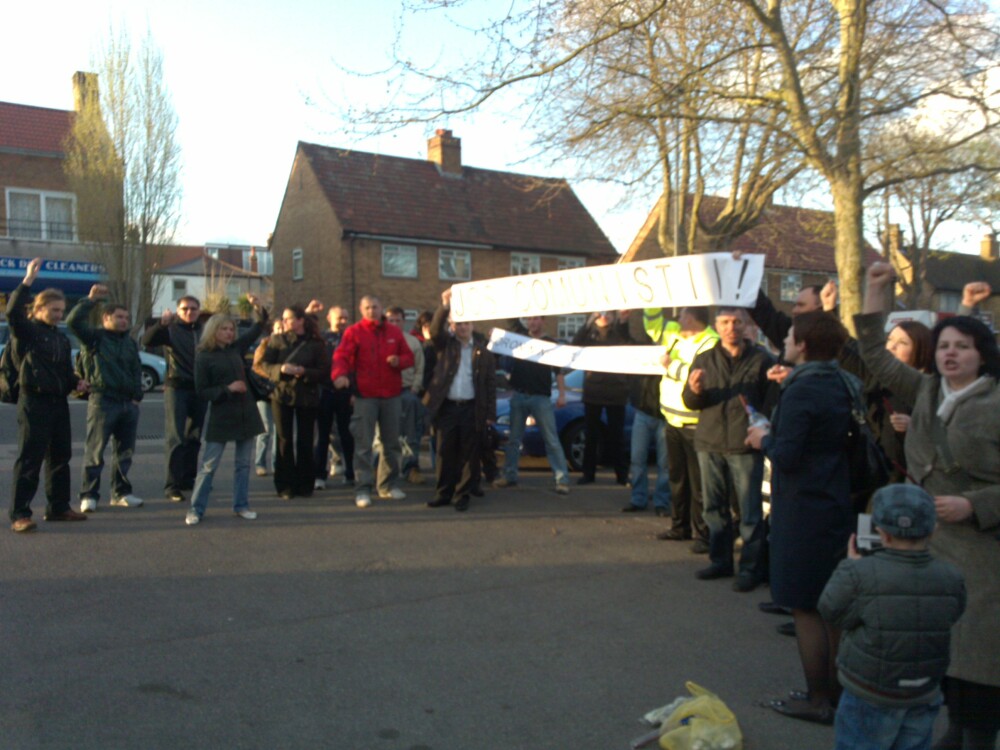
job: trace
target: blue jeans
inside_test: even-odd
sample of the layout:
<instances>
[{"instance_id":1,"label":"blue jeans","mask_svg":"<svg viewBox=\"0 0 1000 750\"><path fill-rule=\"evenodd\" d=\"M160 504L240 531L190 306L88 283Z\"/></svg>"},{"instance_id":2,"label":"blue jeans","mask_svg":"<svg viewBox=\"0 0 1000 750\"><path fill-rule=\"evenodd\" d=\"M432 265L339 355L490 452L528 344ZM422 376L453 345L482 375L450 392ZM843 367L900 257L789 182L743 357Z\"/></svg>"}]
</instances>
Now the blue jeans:
<instances>
[{"instance_id":1,"label":"blue jeans","mask_svg":"<svg viewBox=\"0 0 1000 750\"><path fill-rule=\"evenodd\" d=\"M568 484L568 469L564 451L557 434L553 404L549 395L537 395L515 392L510 399L510 433L505 449L504 477L510 482L517 482L521 443L529 414L534 417L537 427L541 433L550 465L553 471L556 484Z\"/></svg>"},{"instance_id":2,"label":"blue jeans","mask_svg":"<svg viewBox=\"0 0 1000 750\"><path fill-rule=\"evenodd\" d=\"M668 468L666 438L666 423L664 419L651 416L637 409L632 426L630 479L632 486L631 504L645 509L648 503L648 456L650 443L655 442L657 469L657 478L653 494L653 500L655 507L667 510L671 505L670 477Z\"/></svg>"},{"instance_id":3,"label":"blue jeans","mask_svg":"<svg viewBox=\"0 0 1000 750\"><path fill-rule=\"evenodd\" d=\"M930 750L934 723L941 705L940 696L933 703L906 707L896 707L878 706L844 689L836 712L835 727L835 750Z\"/></svg>"},{"instance_id":4,"label":"blue jeans","mask_svg":"<svg viewBox=\"0 0 1000 750\"><path fill-rule=\"evenodd\" d=\"M731 496L736 496L740 510L740 534L743 540L743 547L740 559L740 572L763 578L764 572L761 568L761 556L763 541L762 506L763 455L758 452L739 454L728 454L698 451L698 461L702 480L703 498L703 517L709 529L710 558L713 565L733 568L733 528L730 501Z\"/></svg>"},{"instance_id":5,"label":"blue jeans","mask_svg":"<svg viewBox=\"0 0 1000 750\"><path fill-rule=\"evenodd\" d=\"M132 400L108 397L98 393L90 395L87 407L86 438L84 454L83 481L79 497L97 500L100 495L100 479L104 463L104 452L110 440L113 452L111 479L112 497L123 497L132 493L132 487L127 477L134 453L139 417L139 407Z\"/></svg>"},{"instance_id":6,"label":"blue jeans","mask_svg":"<svg viewBox=\"0 0 1000 750\"><path fill-rule=\"evenodd\" d=\"M255 452L254 463L257 468L268 470L272 469L274 457L276 453L276 436L272 409L269 401L257 401L258 411L266 430L255 437ZM270 465L267 458L269 448L271 455Z\"/></svg>"},{"instance_id":7,"label":"blue jeans","mask_svg":"<svg viewBox=\"0 0 1000 750\"><path fill-rule=\"evenodd\" d=\"M202 453L201 466L195 482L191 503L192 508L200 518L205 513L212 488L213 478L221 460L226 443L205 442ZM255 437L243 440L235 441L235 461L233 491L233 512L249 509L249 474Z\"/></svg>"}]
</instances>

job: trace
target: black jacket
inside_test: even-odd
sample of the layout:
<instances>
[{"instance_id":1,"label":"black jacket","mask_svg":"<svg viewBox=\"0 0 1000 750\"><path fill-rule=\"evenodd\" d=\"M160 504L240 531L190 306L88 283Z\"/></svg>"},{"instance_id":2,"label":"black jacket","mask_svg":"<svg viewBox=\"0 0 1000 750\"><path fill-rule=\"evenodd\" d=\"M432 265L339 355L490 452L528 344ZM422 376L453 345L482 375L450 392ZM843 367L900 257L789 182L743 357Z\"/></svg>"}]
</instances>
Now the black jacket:
<instances>
[{"instance_id":1,"label":"black jacket","mask_svg":"<svg viewBox=\"0 0 1000 750\"><path fill-rule=\"evenodd\" d=\"M624 374L593 371L586 371L584 376L583 403L604 406L624 406L628 400L630 387L629 376ZM573 346L594 346L614 347L636 343L631 338L627 321L620 320L602 328L591 322L577 332L572 341Z\"/></svg>"},{"instance_id":2,"label":"black jacket","mask_svg":"<svg viewBox=\"0 0 1000 750\"><path fill-rule=\"evenodd\" d=\"M6 311L11 330L11 339L7 345L15 347L13 352L19 365L19 379L21 396L32 394L66 397L75 388L78 379L74 373L70 341L57 328L29 318L27 314L27 304L31 288L21 283L9 297Z\"/></svg>"},{"instance_id":3,"label":"black jacket","mask_svg":"<svg viewBox=\"0 0 1000 750\"><path fill-rule=\"evenodd\" d=\"M432 424L445 401L460 364L461 343L448 332L447 321L450 308L439 306L435 313L430 326L431 340L436 356L433 373L423 400ZM475 420L477 430L485 431L487 421L496 422L496 372L495 357L486 347L486 340L481 336L474 333L472 358Z\"/></svg>"},{"instance_id":4,"label":"black jacket","mask_svg":"<svg viewBox=\"0 0 1000 750\"><path fill-rule=\"evenodd\" d=\"M142 401L141 366L138 347L128 331L118 332L92 326L89 319L96 303L87 297L80 301L67 318L67 325L79 339L83 348L82 358L86 365L84 374L94 392L123 400Z\"/></svg>"},{"instance_id":5,"label":"black jacket","mask_svg":"<svg viewBox=\"0 0 1000 750\"><path fill-rule=\"evenodd\" d=\"M167 366L166 384L168 387L192 390L195 388L195 358L197 346L200 340L203 324L200 319L192 324L184 323L178 318L165 327L159 322L148 328L141 342L146 347L163 347Z\"/></svg>"},{"instance_id":6,"label":"black jacket","mask_svg":"<svg viewBox=\"0 0 1000 750\"><path fill-rule=\"evenodd\" d=\"M686 383L682 395L688 409L701 410L694 440L696 450L700 451L731 454L748 453L752 451L745 443L748 424L748 417L740 396L756 409L765 415L769 414L776 399L777 388L767 377L767 370L775 363L771 355L759 346L745 340L741 353L735 359L719 344L695 357L690 370L702 369L704 373L702 393L697 396Z\"/></svg>"}]
</instances>

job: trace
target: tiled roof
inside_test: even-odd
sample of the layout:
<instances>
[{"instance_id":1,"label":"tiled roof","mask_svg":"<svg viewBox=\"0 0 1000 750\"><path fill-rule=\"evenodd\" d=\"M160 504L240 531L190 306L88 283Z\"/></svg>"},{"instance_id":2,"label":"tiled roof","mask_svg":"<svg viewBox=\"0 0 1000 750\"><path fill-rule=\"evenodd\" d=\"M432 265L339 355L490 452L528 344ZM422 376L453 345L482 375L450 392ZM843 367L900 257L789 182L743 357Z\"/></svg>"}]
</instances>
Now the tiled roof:
<instances>
[{"instance_id":1,"label":"tiled roof","mask_svg":"<svg viewBox=\"0 0 1000 750\"><path fill-rule=\"evenodd\" d=\"M463 166L461 176L442 174L433 162L341 149L300 142L298 147L312 167L339 221L347 233L380 235L421 240L490 245L526 250L616 256L617 252L565 180L535 177Z\"/></svg>"},{"instance_id":2,"label":"tiled roof","mask_svg":"<svg viewBox=\"0 0 1000 750\"><path fill-rule=\"evenodd\" d=\"M765 253L765 267L825 274L837 274L834 247L834 217L831 212L773 204L765 210L757 226L733 240L730 249L753 253ZM655 206L644 225L622 260L626 261L652 258L662 254L657 239L659 208ZM725 199L714 196L704 196L701 211L706 220L719 212L725 206ZM881 258L870 246L866 251L866 265Z\"/></svg>"},{"instance_id":3,"label":"tiled roof","mask_svg":"<svg viewBox=\"0 0 1000 750\"><path fill-rule=\"evenodd\" d=\"M1000 261L985 260L980 256L953 252L931 251L926 258L926 281L937 291L946 291L961 292L965 284L972 281L987 281L995 291L1000 289Z\"/></svg>"},{"instance_id":4,"label":"tiled roof","mask_svg":"<svg viewBox=\"0 0 1000 750\"><path fill-rule=\"evenodd\" d=\"M38 152L59 155L63 153L63 144L70 131L74 114L70 111L44 108L4 102L0 102L0 149L13 149L21 151Z\"/></svg>"}]
</instances>

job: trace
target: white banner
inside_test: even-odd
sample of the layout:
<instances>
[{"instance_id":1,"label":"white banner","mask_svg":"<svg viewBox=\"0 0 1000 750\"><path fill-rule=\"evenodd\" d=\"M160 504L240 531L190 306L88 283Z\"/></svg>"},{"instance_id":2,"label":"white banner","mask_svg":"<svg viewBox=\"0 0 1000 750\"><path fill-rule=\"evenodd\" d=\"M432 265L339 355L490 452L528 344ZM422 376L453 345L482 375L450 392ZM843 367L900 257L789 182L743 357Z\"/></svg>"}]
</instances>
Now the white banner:
<instances>
[{"instance_id":1,"label":"white banner","mask_svg":"<svg viewBox=\"0 0 1000 750\"><path fill-rule=\"evenodd\" d=\"M651 346L579 347L555 343L510 332L497 328L492 328L487 348L498 356L508 356L555 367L615 373L662 375L665 371L660 359L665 351L663 346Z\"/></svg>"},{"instance_id":2,"label":"white banner","mask_svg":"<svg viewBox=\"0 0 1000 750\"><path fill-rule=\"evenodd\" d=\"M651 307L726 305L748 307L754 304L764 271L764 255L747 255L735 261L730 253L713 253L678 257L666 257L647 261L570 269L547 273L505 277L452 285L451 314L455 321L496 320L521 317L576 314L607 310L641 309Z\"/></svg>"}]
</instances>

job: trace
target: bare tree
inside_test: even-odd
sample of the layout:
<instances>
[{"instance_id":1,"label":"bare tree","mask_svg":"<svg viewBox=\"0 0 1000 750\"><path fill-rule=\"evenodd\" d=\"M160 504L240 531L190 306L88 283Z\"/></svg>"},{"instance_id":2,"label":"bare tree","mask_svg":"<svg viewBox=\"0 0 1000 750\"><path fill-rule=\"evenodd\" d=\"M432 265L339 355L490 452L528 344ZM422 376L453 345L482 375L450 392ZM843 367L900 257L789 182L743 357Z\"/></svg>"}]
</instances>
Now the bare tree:
<instances>
[{"instance_id":1,"label":"bare tree","mask_svg":"<svg viewBox=\"0 0 1000 750\"><path fill-rule=\"evenodd\" d=\"M111 31L109 40L96 61L97 74L85 74L78 89L83 93L66 148L65 169L70 185L78 197L78 219L81 237L93 242L107 273L109 290L115 300L127 306L137 327L151 314L161 277L157 272L162 264L164 246L172 242L180 216L180 149L175 137L177 118L163 79L163 58L148 32L136 51L127 35Z\"/></svg>"},{"instance_id":2,"label":"bare tree","mask_svg":"<svg viewBox=\"0 0 1000 750\"><path fill-rule=\"evenodd\" d=\"M533 112L544 115L546 99L571 90L558 85L561 76L573 79L611 114L641 104L635 120L648 122L650 128L684 133L708 124L756 134L757 143L792 148L804 164L822 177L834 206L836 260L841 286L842 313L847 321L860 309L863 248L863 205L868 195L915 178L976 167L968 164L933 165L883 178L884 158L869 147L872 135L917 115L939 118L939 153L953 152L998 126L994 65L1000 51L1000 35L987 5L977 0L737 0L733 3L671 2L664 0L535 0L480 30L483 54L477 61L448 70L421 68L402 56L397 60L395 89L389 107L357 113L363 122L384 127L470 112L517 86ZM663 47L679 35L691 38L687 48L701 51L696 64L681 67L659 66L660 77L641 87L642 72L626 77L632 86L605 86L604 69L592 62L655 39ZM675 139L673 149L660 148L660 163L673 150L675 171L708 150L696 140ZM634 159L635 175L652 174L646 151L633 145L619 150ZM580 35L565 20L586 11L603 22ZM465 5L460 0L426 0L411 7L446 11ZM688 10L673 23L660 23L681 5ZM751 78L740 77L747 60L758 60ZM415 77L430 85L408 99ZM733 143L719 132L711 147ZM775 172L779 184L788 178L788 166ZM752 174L739 179L741 188L755 184ZM926 145L913 140L909 154L917 154ZM656 108L648 106L647 95L657 91ZM740 191L728 191L730 199L738 203ZM908 164L907 152L893 155ZM675 177L672 184L684 186L684 177ZM746 162L755 164L759 149Z\"/></svg>"}]
</instances>

